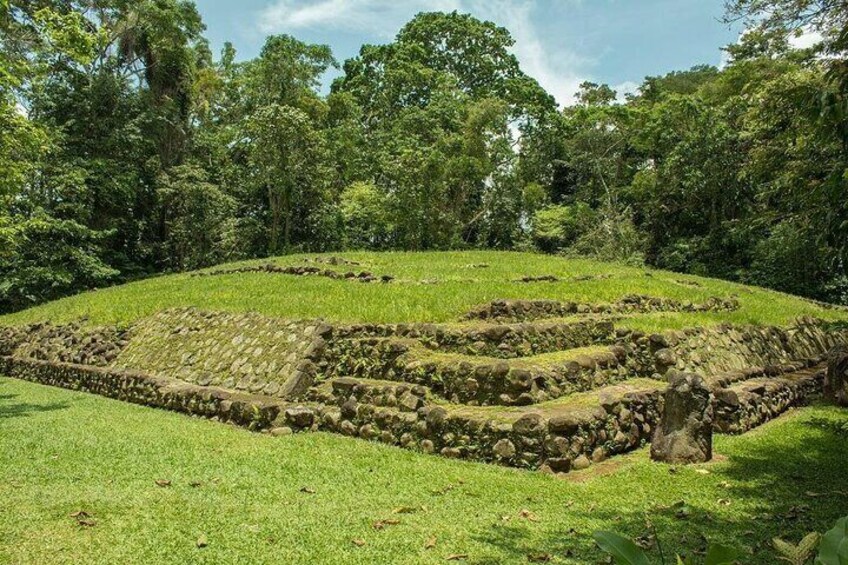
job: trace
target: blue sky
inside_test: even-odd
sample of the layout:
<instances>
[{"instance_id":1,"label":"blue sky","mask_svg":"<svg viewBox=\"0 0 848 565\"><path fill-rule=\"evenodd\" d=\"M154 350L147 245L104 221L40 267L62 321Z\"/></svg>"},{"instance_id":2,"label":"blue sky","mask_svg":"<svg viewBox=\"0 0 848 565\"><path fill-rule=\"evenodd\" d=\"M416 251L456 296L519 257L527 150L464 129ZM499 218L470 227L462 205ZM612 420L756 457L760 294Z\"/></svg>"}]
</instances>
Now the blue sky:
<instances>
[{"instance_id":1,"label":"blue sky","mask_svg":"<svg viewBox=\"0 0 848 565\"><path fill-rule=\"evenodd\" d=\"M242 59L256 56L268 34L286 33L308 42L329 44L339 62L356 54L362 43L384 43L390 41L402 25L418 12L434 10L467 12L507 27L516 39L515 51L525 71L536 79L563 104L569 103L579 83L585 80L608 83L621 91L631 90L646 76L684 69L703 63L718 65L722 58L720 47L736 40L740 30L721 23L723 0L195 0L208 28L208 36L216 53L227 39L234 43Z\"/></svg>"}]
</instances>

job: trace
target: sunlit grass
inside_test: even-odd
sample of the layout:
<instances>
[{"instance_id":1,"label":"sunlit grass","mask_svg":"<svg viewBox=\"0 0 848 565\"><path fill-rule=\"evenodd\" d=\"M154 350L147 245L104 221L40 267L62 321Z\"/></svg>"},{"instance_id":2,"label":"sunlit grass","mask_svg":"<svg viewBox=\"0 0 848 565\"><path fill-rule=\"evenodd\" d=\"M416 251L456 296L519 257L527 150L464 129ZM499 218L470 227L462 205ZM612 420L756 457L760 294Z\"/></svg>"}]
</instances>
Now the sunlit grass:
<instances>
[{"instance_id":1,"label":"sunlit grass","mask_svg":"<svg viewBox=\"0 0 848 565\"><path fill-rule=\"evenodd\" d=\"M59 323L86 317L93 324L127 323L165 308L187 306L213 310L253 311L272 316L296 318L319 318L349 322L453 322L474 306L499 298L555 299L588 302L609 302L634 293L699 302L713 296L738 296L743 307L737 312L714 314L681 314L645 317L632 323L645 329L702 325L725 322L739 323L784 324L803 314L832 319L848 316L787 295L722 281L574 259L523 253L482 251L476 252L412 253L346 253L341 256L363 263L361 267L330 267L335 270L363 270L395 276L398 280L389 284L367 284L323 278L261 273L234 274L199 277L183 274L157 277L125 285L84 293L0 318L0 324L15 324L47 320ZM564 280L552 283L516 283L522 276L554 275ZM299 264L315 255L294 255L275 259L278 264ZM240 263L221 268L268 263L269 260ZM605 277L587 280L572 280L586 276Z\"/></svg>"},{"instance_id":2,"label":"sunlit grass","mask_svg":"<svg viewBox=\"0 0 848 565\"><path fill-rule=\"evenodd\" d=\"M644 449L559 480L541 474L451 460L328 434L307 434L275 438L224 425L93 396L0 378L0 563L319 563L323 564L444 563L450 555L467 555L466 563L528 563L528 556L550 555L552 563L595 563L602 559L590 537L597 529L612 529L634 537L646 533L646 518L656 526L666 554L702 548L703 538L748 549L745 564L775 564L769 540L776 535L795 542L809 530L823 531L848 510L844 476L848 412L821 406L794 412L744 436L716 438L717 463L678 469L650 462ZM87 512L95 525L81 527L71 513ZM375 530L377 520L400 521ZM172 481L169 487L156 486L159 479ZM201 535L209 545L197 548Z\"/></svg>"}]
</instances>

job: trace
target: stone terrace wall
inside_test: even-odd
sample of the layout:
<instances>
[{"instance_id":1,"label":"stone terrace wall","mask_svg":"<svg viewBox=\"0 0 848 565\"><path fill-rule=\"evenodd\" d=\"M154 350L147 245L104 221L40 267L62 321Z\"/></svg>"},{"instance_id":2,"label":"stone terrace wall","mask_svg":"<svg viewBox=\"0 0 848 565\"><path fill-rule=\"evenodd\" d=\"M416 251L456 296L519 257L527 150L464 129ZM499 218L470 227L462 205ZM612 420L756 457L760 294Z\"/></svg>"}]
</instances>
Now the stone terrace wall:
<instances>
[{"instance_id":1,"label":"stone terrace wall","mask_svg":"<svg viewBox=\"0 0 848 565\"><path fill-rule=\"evenodd\" d=\"M631 392L615 397L602 398L597 409L558 413L548 417L529 411L508 421L496 419L492 413L453 411L437 406L426 406L407 411L377 407L351 399L339 405L296 405L273 399L192 384L137 372L28 359L0 357L0 374L42 384L91 393L147 406L161 408L260 430L285 433L323 430L447 456L531 468L548 468L559 473L582 467L616 453L627 451L648 441L657 420L662 397L659 391Z\"/></svg>"},{"instance_id":2,"label":"stone terrace wall","mask_svg":"<svg viewBox=\"0 0 848 565\"><path fill-rule=\"evenodd\" d=\"M711 297L701 304L697 304L666 298L660 298L641 295L629 295L612 304L593 304L570 302L560 302L553 300L497 300L477 307L466 314L465 318L471 320L487 320L520 321L568 316L576 314L625 314L659 312L716 312L737 310L740 304L736 298L727 298Z\"/></svg>"},{"instance_id":3,"label":"stone terrace wall","mask_svg":"<svg viewBox=\"0 0 848 565\"><path fill-rule=\"evenodd\" d=\"M135 371L125 371L105 368L29 359L6 357L0 357L0 374L42 384L95 394L128 402L210 418L254 429L268 428L286 406L280 401L273 401L244 394L183 383L164 377L154 376Z\"/></svg>"},{"instance_id":4,"label":"stone terrace wall","mask_svg":"<svg viewBox=\"0 0 848 565\"><path fill-rule=\"evenodd\" d=\"M114 367L124 369L139 369L191 383L283 397L298 396L311 386L315 371L314 360L323 355L324 341L322 337L331 329L319 321L293 321L270 318L255 314L211 313L188 308L163 311L141 321L132 329L132 339L116 360Z\"/></svg>"},{"instance_id":5,"label":"stone terrace wall","mask_svg":"<svg viewBox=\"0 0 848 565\"><path fill-rule=\"evenodd\" d=\"M21 327L0 329L0 355L13 355L17 357L100 366L108 365L115 360L120 352L128 343L128 332L122 328L110 327L82 328L79 324L55 325L48 323L41 323Z\"/></svg>"},{"instance_id":6,"label":"stone terrace wall","mask_svg":"<svg viewBox=\"0 0 848 565\"><path fill-rule=\"evenodd\" d=\"M725 325L709 328L695 328L649 335L637 331L621 333L617 344L625 348L635 370L640 374L647 375L656 374L663 375L672 369L709 375L743 370L752 367L769 367L802 360L820 361L830 348L839 343L848 343L848 329L831 325L816 319L800 319L787 328Z\"/></svg>"},{"instance_id":7,"label":"stone terrace wall","mask_svg":"<svg viewBox=\"0 0 848 565\"><path fill-rule=\"evenodd\" d=\"M609 319L588 319L567 321L545 321L534 323L494 324L482 324L455 326L422 323L404 324L365 324L338 326L334 327L331 335L332 347L342 347L343 340L380 337L393 337L418 340L427 347L435 350L501 358L507 359L581 347L602 343L611 343L615 335L613 321Z\"/></svg>"}]
</instances>

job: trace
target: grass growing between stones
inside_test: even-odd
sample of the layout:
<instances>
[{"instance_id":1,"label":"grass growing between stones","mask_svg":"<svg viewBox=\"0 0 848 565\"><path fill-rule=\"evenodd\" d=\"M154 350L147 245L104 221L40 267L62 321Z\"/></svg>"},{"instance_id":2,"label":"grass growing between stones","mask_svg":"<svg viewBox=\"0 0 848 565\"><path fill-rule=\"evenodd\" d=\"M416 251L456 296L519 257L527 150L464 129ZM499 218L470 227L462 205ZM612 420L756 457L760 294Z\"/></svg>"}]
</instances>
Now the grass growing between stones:
<instances>
[{"instance_id":1,"label":"grass growing between stones","mask_svg":"<svg viewBox=\"0 0 848 565\"><path fill-rule=\"evenodd\" d=\"M583 260L514 252L475 251L469 252L387 253L343 253L342 257L359 262L360 266L333 266L333 270L369 271L379 276L386 274L396 277L390 284L366 284L315 276L299 276L265 273L244 273L197 277L186 274L157 277L120 286L84 293L0 318L0 326L48 320L58 324L88 316L91 324L128 323L169 307L192 306L207 310L254 311L267 315L291 318L325 318L332 321L359 322L454 322L473 307L500 298L569 300L592 303L615 301L628 294L643 294L699 303L711 297L739 296L741 309L728 313L648 315L631 322L643 329L679 328L726 322L784 325L799 315L811 315L827 319L848 318L848 314L826 309L787 295L722 281ZM304 265L316 255L293 255L270 260L237 263L211 270L275 263L281 265ZM517 283L524 276L556 275L558 282Z\"/></svg>"},{"instance_id":2,"label":"grass growing between stones","mask_svg":"<svg viewBox=\"0 0 848 565\"><path fill-rule=\"evenodd\" d=\"M741 437L717 437L716 449L721 461L687 469L649 463L645 449L613 460L563 481L540 474L448 460L321 433L275 438L211 422L0 377L0 495L5 507L0 516L0 562L29 563L220 563L224 562L327 563L440 563L455 555L470 563L522 563L546 557L557 563L593 563L602 558L590 539L592 531L609 528L634 537L646 533L646 514L656 527L666 553L703 547L703 539L745 547L751 552L745 563L776 563L768 541L776 535L795 542L809 530L823 531L848 510L848 495L844 483L845 454L848 450L848 411L818 406L796 411Z\"/></svg>"}]
</instances>

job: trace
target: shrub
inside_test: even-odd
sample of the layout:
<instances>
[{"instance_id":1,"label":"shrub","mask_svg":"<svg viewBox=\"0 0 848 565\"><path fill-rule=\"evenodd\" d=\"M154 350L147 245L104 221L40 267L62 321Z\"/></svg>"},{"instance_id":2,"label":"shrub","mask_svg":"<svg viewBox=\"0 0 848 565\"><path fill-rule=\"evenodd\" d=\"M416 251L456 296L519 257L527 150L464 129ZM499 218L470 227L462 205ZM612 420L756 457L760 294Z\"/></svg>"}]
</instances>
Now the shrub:
<instances>
[{"instance_id":1,"label":"shrub","mask_svg":"<svg viewBox=\"0 0 848 565\"><path fill-rule=\"evenodd\" d=\"M532 218L531 238L538 249L544 252L551 253L563 250L574 243L580 235L589 229L594 219L594 213L587 204L580 202L568 206L556 205L548 206L537 211Z\"/></svg>"},{"instance_id":2,"label":"shrub","mask_svg":"<svg viewBox=\"0 0 848 565\"><path fill-rule=\"evenodd\" d=\"M570 253L591 257L603 261L611 261L634 265L640 265L644 263L644 254L645 242L644 235L638 231L628 211L620 212L616 211L611 208L603 208L599 212L591 226L585 233L581 234L569 249Z\"/></svg>"},{"instance_id":3,"label":"shrub","mask_svg":"<svg viewBox=\"0 0 848 565\"><path fill-rule=\"evenodd\" d=\"M157 200L165 231L163 244L167 265L176 270L190 270L218 263L225 259L230 259L226 250L236 248L240 245L234 241L237 223L232 220L236 202L216 185L208 182L204 169L190 165L175 167L160 176L157 189Z\"/></svg>"},{"instance_id":4,"label":"shrub","mask_svg":"<svg viewBox=\"0 0 848 565\"><path fill-rule=\"evenodd\" d=\"M347 187L341 194L340 207L344 228L346 247L358 249L381 249L388 245L392 228L389 211L388 198L373 183L357 182Z\"/></svg>"}]
</instances>

